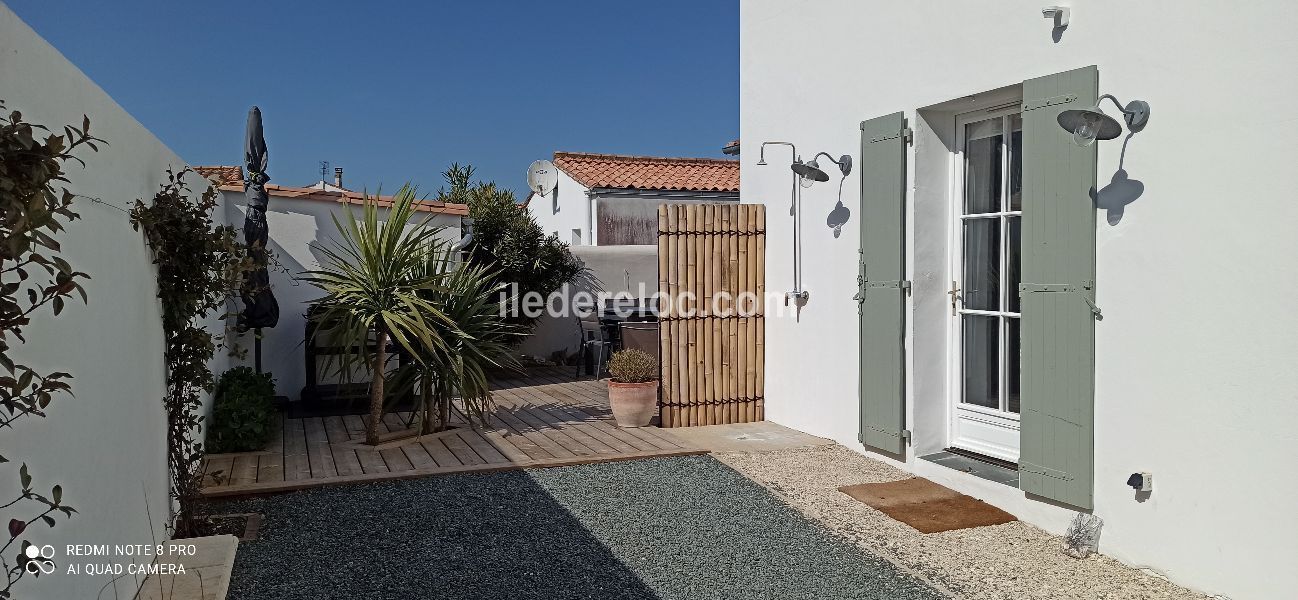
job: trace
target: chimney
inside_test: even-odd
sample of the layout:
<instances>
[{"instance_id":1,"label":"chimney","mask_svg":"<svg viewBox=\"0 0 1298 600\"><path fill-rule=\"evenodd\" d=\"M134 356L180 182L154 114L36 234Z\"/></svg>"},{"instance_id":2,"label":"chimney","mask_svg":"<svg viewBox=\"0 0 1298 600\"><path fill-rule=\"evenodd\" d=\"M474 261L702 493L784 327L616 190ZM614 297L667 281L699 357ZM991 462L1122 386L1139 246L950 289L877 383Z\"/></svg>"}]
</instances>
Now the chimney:
<instances>
[{"instance_id":1,"label":"chimney","mask_svg":"<svg viewBox=\"0 0 1298 600\"><path fill-rule=\"evenodd\" d=\"M336 167L334 170L335 181L334 185L340 188L344 187L343 186L343 169L340 167Z\"/></svg>"}]
</instances>

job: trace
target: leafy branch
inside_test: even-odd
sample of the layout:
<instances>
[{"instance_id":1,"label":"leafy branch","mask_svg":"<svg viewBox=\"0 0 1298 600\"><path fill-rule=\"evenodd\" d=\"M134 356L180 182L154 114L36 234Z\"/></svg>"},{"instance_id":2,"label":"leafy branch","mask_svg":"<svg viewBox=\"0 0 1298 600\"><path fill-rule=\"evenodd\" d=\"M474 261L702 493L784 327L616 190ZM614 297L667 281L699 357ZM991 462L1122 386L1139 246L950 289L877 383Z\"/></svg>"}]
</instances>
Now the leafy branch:
<instances>
[{"instance_id":1,"label":"leafy branch","mask_svg":"<svg viewBox=\"0 0 1298 600\"><path fill-rule=\"evenodd\" d=\"M130 215L134 229L143 230L157 266L158 296L162 303L165 340L164 358L167 369L167 395L163 398L168 416L168 460L171 477L170 493L179 506L174 523L174 537L181 538L205 534L201 493L203 448L200 435L204 420L201 413L203 395L213 390L214 378L208 364L221 340L206 330L202 323L207 316L222 311L233 291L241 287L244 273L254 267L245 245L238 241L235 228L216 224L211 217L218 199L218 191L210 186L195 200L184 178L191 171L187 168L179 172L167 171L167 179L149 205L138 199Z\"/></svg>"},{"instance_id":2,"label":"leafy branch","mask_svg":"<svg viewBox=\"0 0 1298 600\"><path fill-rule=\"evenodd\" d=\"M0 430L11 428L23 418L43 417L56 395L71 395L70 374L61 371L44 374L15 361L13 343L24 344L23 328L47 308L57 317L74 294L87 301L82 282L90 276L73 268L60 254L62 249L55 236L66 231L64 224L80 217L71 207L76 195L61 185L69 183L64 168L68 162L86 163L72 153L84 147L96 152L103 141L91 135L89 118L84 116L80 127L64 125L62 135L51 134L45 126L26 122L17 110L0 119L0 366L6 374L0 375ZM12 517L7 520L7 539L0 549L0 568L5 574L0 600L13 598L14 585L28 573L28 563L34 560L25 553L31 542L25 538L34 522L54 527L57 513L70 518L76 511L62 502L62 487L54 484L48 496L33 491L33 479L25 462L19 469L21 490L16 497L0 505L2 511L31 515L27 518ZM22 549L12 566L4 556L17 541ZM0 464L10 460L0 454Z\"/></svg>"}]
</instances>

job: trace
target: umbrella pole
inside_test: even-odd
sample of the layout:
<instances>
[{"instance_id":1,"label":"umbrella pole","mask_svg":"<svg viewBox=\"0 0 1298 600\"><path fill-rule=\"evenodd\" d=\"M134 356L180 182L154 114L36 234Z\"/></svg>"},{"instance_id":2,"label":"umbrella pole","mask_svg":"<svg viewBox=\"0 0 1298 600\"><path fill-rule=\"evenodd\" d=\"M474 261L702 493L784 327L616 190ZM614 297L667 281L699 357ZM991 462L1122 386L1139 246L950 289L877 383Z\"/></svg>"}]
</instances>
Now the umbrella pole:
<instances>
[{"instance_id":1,"label":"umbrella pole","mask_svg":"<svg viewBox=\"0 0 1298 600\"><path fill-rule=\"evenodd\" d=\"M261 328L255 328L254 347L254 351L255 369L257 374L262 374L262 349Z\"/></svg>"}]
</instances>

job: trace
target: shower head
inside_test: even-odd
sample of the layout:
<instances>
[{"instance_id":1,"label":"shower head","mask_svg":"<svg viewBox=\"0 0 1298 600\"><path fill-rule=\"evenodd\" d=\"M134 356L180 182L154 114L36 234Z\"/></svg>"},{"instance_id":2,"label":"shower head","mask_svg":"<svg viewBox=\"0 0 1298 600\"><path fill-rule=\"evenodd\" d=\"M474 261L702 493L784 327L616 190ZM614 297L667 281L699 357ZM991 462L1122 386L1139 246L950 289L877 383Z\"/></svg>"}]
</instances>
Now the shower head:
<instances>
[{"instance_id":1,"label":"shower head","mask_svg":"<svg viewBox=\"0 0 1298 600\"><path fill-rule=\"evenodd\" d=\"M814 159L808 163L804 163L800 160L796 160L791 166L791 169L800 177L805 180L823 182L829 180L829 176L820 168Z\"/></svg>"},{"instance_id":2,"label":"shower head","mask_svg":"<svg viewBox=\"0 0 1298 600\"><path fill-rule=\"evenodd\" d=\"M783 145L791 147L794 155L797 156L796 147L792 143L780 141L765 141L760 145L759 152L759 161L755 164L759 166L764 166L768 164L765 160L764 155L765 149L767 145Z\"/></svg>"}]
</instances>

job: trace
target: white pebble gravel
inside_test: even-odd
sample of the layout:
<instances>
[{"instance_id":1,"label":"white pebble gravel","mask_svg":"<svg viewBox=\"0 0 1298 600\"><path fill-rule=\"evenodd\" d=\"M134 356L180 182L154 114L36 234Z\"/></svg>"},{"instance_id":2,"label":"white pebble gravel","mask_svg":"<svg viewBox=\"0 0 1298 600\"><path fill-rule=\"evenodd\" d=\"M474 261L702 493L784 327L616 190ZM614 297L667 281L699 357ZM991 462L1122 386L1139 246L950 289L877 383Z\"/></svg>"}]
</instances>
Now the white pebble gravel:
<instances>
[{"instance_id":1,"label":"white pebble gravel","mask_svg":"<svg viewBox=\"0 0 1298 600\"><path fill-rule=\"evenodd\" d=\"M914 571L956 597L974 599L1095 599L1208 598L1099 554L1081 561L1060 553L1061 539L1022 521L925 535L838 491L839 486L901 479L911 475L836 444L757 453L714 453L713 456L762 485L799 511L868 551L884 557L909 570Z\"/></svg>"}]
</instances>

